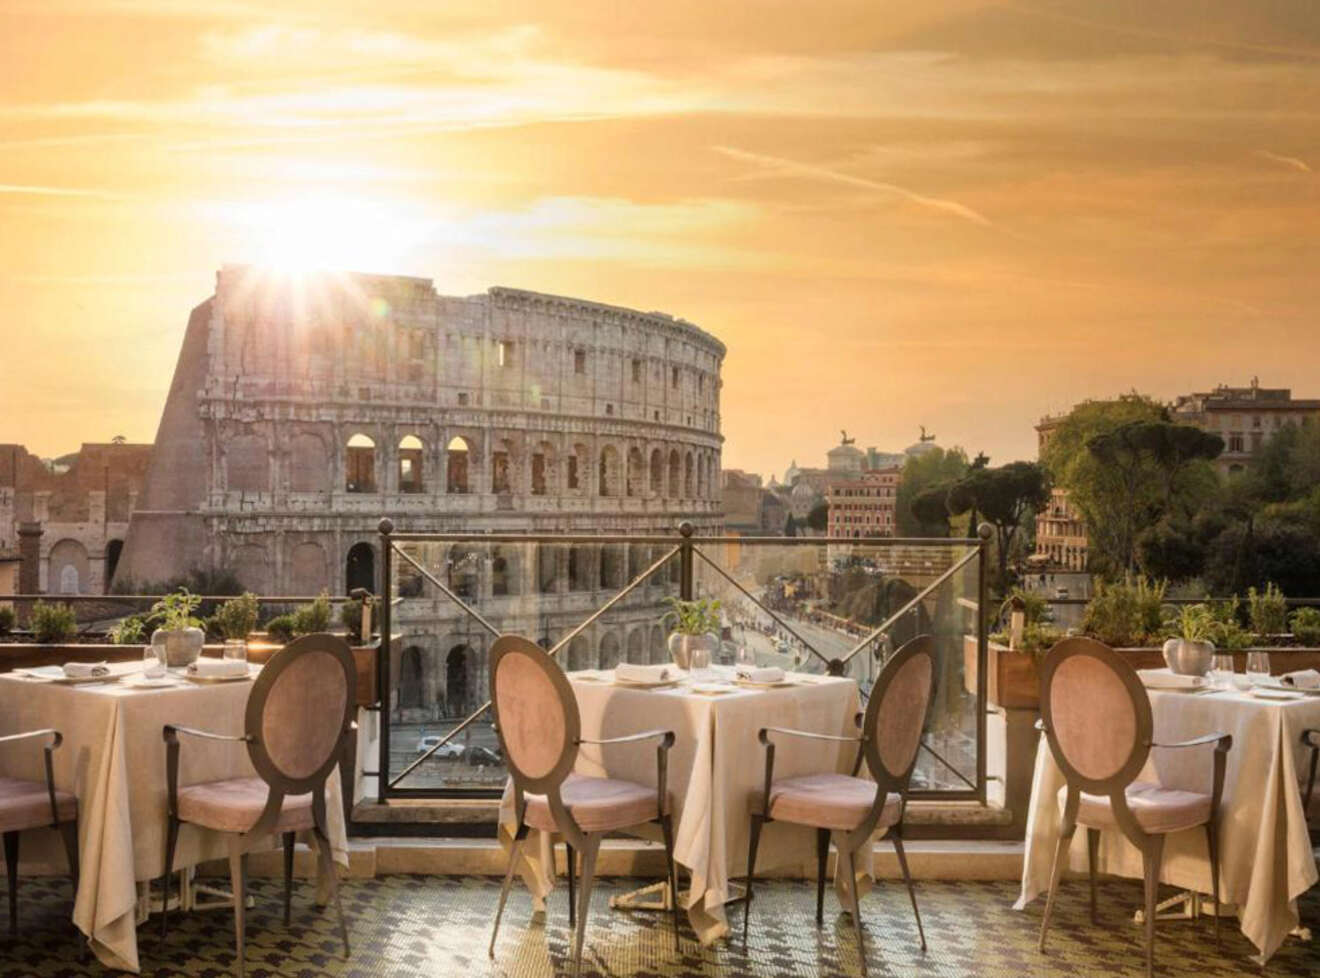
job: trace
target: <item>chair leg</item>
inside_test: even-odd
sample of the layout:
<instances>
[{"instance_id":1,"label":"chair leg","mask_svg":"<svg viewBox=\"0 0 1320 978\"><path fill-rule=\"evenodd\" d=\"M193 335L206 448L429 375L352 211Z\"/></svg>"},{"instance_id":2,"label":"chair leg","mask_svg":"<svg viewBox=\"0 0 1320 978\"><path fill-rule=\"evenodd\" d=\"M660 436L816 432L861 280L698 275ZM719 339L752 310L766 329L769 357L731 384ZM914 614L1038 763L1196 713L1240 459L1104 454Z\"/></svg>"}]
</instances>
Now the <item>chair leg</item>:
<instances>
[{"instance_id":1,"label":"chair leg","mask_svg":"<svg viewBox=\"0 0 1320 978\"><path fill-rule=\"evenodd\" d=\"M162 941L166 938L167 931L168 909L172 876L174 867L174 858L180 826L180 820L171 816L168 820L164 869L162 877L161 936Z\"/></svg>"},{"instance_id":2,"label":"chair leg","mask_svg":"<svg viewBox=\"0 0 1320 978\"><path fill-rule=\"evenodd\" d=\"M922 925L913 882L909 869L900 833L892 834L892 840L909 895L918 929L921 948L924 953L928 949Z\"/></svg>"},{"instance_id":3,"label":"chair leg","mask_svg":"<svg viewBox=\"0 0 1320 978\"><path fill-rule=\"evenodd\" d=\"M17 897L18 875L19 837L19 831L8 831L3 833L3 848L7 871L9 910L9 928L11 936L17 933Z\"/></svg>"},{"instance_id":4,"label":"chair leg","mask_svg":"<svg viewBox=\"0 0 1320 978\"><path fill-rule=\"evenodd\" d=\"M589 913L591 893L594 881L596 860L602 835L595 833L588 833L585 838L585 844L582 854L583 861L581 885L573 954L573 974L575 978L580 974L583 945L586 925Z\"/></svg>"},{"instance_id":5,"label":"chair leg","mask_svg":"<svg viewBox=\"0 0 1320 978\"><path fill-rule=\"evenodd\" d=\"M78 847L78 824L77 820L61 822L59 827L66 854L71 879L76 899L77 888L79 884L80 870Z\"/></svg>"},{"instance_id":6,"label":"chair leg","mask_svg":"<svg viewBox=\"0 0 1320 978\"><path fill-rule=\"evenodd\" d=\"M1156 909L1162 853L1165 837L1161 835L1151 836L1148 849L1143 852L1143 861L1145 892L1145 909L1146 972L1147 978L1153 978L1154 970L1154 949Z\"/></svg>"},{"instance_id":7,"label":"chair leg","mask_svg":"<svg viewBox=\"0 0 1320 978\"><path fill-rule=\"evenodd\" d=\"M351 953L346 923L342 907L335 864L328 835L319 824L314 830L314 836L317 845L322 873L328 884L336 908L341 939L344 947L344 956L346 960Z\"/></svg>"},{"instance_id":8,"label":"chair leg","mask_svg":"<svg viewBox=\"0 0 1320 978\"><path fill-rule=\"evenodd\" d=\"M1051 874L1045 909L1043 917L1038 945L1038 950L1043 952L1045 948L1047 933L1056 897L1058 886L1076 826L1072 825L1064 828L1060 833L1052 863Z\"/></svg>"},{"instance_id":9,"label":"chair leg","mask_svg":"<svg viewBox=\"0 0 1320 978\"><path fill-rule=\"evenodd\" d=\"M1220 900L1217 829L1213 817L1205 826L1211 878L1212 898L1214 902L1214 935L1217 946L1220 941L1220 917L1219 906Z\"/></svg>"},{"instance_id":10,"label":"chair leg","mask_svg":"<svg viewBox=\"0 0 1320 978\"><path fill-rule=\"evenodd\" d=\"M242 850L242 838L235 837L230 840L230 851L229 856L231 879L231 886L233 893L237 965L239 978L245 978L245 931L246 887L246 853Z\"/></svg>"},{"instance_id":11,"label":"chair leg","mask_svg":"<svg viewBox=\"0 0 1320 978\"><path fill-rule=\"evenodd\" d=\"M745 890L743 940L744 952L746 948L748 935L750 912L753 899L753 886L757 853L759 845L759 838L764 819L762 815L752 814L749 833L749 844Z\"/></svg>"},{"instance_id":12,"label":"chair leg","mask_svg":"<svg viewBox=\"0 0 1320 978\"><path fill-rule=\"evenodd\" d=\"M571 844L566 844L566 867L568 883L569 921L569 928L571 932L575 926L576 916L575 883L576 870L575 863L575 852Z\"/></svg>"},{"instance_id":13,"label":"chair leg","mask_svg":"<svg viewBox=\"0 0 1320 978\"><path fill-rule=\"evenodd\" d=\"M660 820L665 846L667 866L667 878L671 899L672 918L674 933L675 951L681 951L680 932L679 896L674 855L674 842L672 820L671 816L665 815Z\"/></svg>"},{"instance_id":14,"label":"chair leg","mask_svg":"<svg viewBox=\"0 0 1320 978\"><path fill-rule=\"evenodd\" d=\"M289 928L291 920L291 899L294 853L294 847L296 836L296 832L285 832L282 837L283 851L284 891L284 927Z\"/></svg>"},{"instance_id":15,"label":"chair leg","mask_svg":"<svg viewBox=\"0 0 1320 978\"><path fill-rule=\"evenodd\" d=\"M827 873L827 868L830 839L830 829L818 828L816 832L817 867L817 888L816 923L818 928L823 926L823 910Z\"/></svg>"},{"instance_id":16,"label":"chair leg","mask_svg":"<svg viewBox=\"0 0 1320 978\"><path fill-rule=\"evenodd\" d=\"M1099 829L1087 827L1087 836L1089 883L1090 911L1090 920L1093 925L1097 924L1097 873L1096 869L1100 834Z\"/></svg>"},{"instance_id":17,"label":"chair leg","mask_svg":"<svg viewBox=\"0 0 1320 978\"><path fill-rule=\"evenodd\" d=\"M495 945L508 894L511 887L516 866L523 840L515 835L510 852L509 861L499 898L496 917L494 923L489 950L489 957L494 958ZM572 850L570 846L570 867L572 858Z\"/></svg>"},{"instance_id":18,"label":"chair leg","mask_svg":"<svg viewBox=\"0 0 1320 978\"><path fill-rule=\"evenodd\" d=\"M861 971L864 977L867 973L867 963L860 910L859 891L856 874L856 852L851 850L846 852L840 851L840 857L839 868L847 873L848 891L850 895L851 911L856 938Z\"/></svg>"}]
</instances>

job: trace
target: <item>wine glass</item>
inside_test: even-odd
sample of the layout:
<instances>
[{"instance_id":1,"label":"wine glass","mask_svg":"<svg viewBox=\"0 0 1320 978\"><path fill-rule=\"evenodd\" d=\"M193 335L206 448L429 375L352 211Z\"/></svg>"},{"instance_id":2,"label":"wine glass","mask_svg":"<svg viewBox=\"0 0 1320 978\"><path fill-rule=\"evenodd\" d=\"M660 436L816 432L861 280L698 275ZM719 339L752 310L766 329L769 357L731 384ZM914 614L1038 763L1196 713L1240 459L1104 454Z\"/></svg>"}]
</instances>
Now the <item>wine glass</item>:
<instances>
[{"instance_id":1,"label":"wine glass","mask_svg":"<svg viewBox=\"0 0 1320 978\"><path fill-rule=\"evenodd\" d=\"M148 679L156 679L165 677L167 672L163 656L163 648L159 650L153 644L146 644L143 650L143 676Z\"/></svg>"},{"instance_id":2,"label":"wine glass","mask_svg":"<svg viewBox=\"0 0 1320 978\"><path fill-rule=\"evenodd\" d=\"M690 657L690 674L694 680L707 680L711 678L711 653L709 647L704 642L697 642L692 645L689 653Z\"/></svg>"},{"instance_id":3,"label":"wine glass","mask_svg":"<svg viewBox=\"0 0 1320 978\"><path fill-rule=\"evenodd\" d=\"M756 654L754 648L745 639L738 644L735 662L736 666L743 666L749 668L755 668L757 665Z\"/></svg>"},{"instance_id":4,"label":"wine glass","mask_svg":"<svg viewBox=\"0 0 1320 978\"><path fill-rule=\"evenodd\" d=\"M1262 651L1256 650L1248 652L1247 656L1246 671L1252 684L1264 684L1270 675L1271 669L1269 653Z\"/></svg>"},{"instance_id":5,"label":"wine glass","mask_svg":"<svg viewBox=\"0 0 1320 978\"><path fill-rule=\"evenodd\" d=\"M1232 678L1234 671L1234 661L1232 653L1216 652L1212 658L1211 673L1212 680L1216 686L1226 689L1232 688L1233 683Z\"/></svg>"},{"instance_id":6,"label":"wine glass","mask_svg":"<svg viewBox=\"0 0 1320 978\"><path fill-rule=\"evenodd\" d=\"M223 648L223 658L228 659L246 661L247 657L247 643L245 639L239 638L231 638L225 640Z\"/></svg>"}]
</instances>

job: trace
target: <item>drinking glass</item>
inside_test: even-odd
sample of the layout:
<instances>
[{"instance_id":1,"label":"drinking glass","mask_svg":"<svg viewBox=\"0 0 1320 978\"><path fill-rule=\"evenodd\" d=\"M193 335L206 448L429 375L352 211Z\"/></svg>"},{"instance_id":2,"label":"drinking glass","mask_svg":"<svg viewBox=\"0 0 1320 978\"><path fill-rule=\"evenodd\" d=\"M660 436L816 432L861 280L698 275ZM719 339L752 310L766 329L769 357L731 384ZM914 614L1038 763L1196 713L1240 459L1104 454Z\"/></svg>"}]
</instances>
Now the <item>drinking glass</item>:
<instances>
[{"instance_id":1,"label":"drinking glass","mask_svg":"<svg viewBox=\"0 0 1320 978\"><path fill-rule=\"evenodd\" d=\"M167 673L163 653L163 646L158 650L156 646L149 644L144 646L143 657L143 673L146 678L150 679L163 678Z\"/></svg>"},{"instance_id":2,"label":"drinking glass","mask_svg":"<svg viewBox=\"0 0 1320 978\"><path fill-rule=\"evenodd\" d=\"M1234 671L1234 660L1231 653L1216 652L1213 657L1211 668L1211 677L1214 684L1219 687L1227 689L1232 687L1232 678Z\"/></svg>"},{"instance_id":3,"label":"drinking glass","mask_svg":"<svg viewBox=\"0 0 1320 978\"><path fill-rule=\"evenodd\" d=\"M1270 675L1271 669L1269 653L1262 651L1251 651L1247 653L1246 672L1253 683L1260 683Z\"/></svg>"},{"instance_id":4,"label":"drinking glass","mask_svg":"<svg viewBox=\"0 0 1320 978\"><path fill-rule=\"evenodd\" d=\"M245 639L226 639L224 643L223 654L223 659L243 660L247 660L247 644Z\"/></svg>"},{"instance_id":5,"label":"drinking glass","mask_svg":"<svg viewBox=\"0 0 1320 978\"><path fill-rule=\"evenodd\" d=\"M754 669L757 665L755 650L744 640L738 644L736 655L736 666L746 666Z\"/></svg>"},{"instance_id":6,"label":"drinking glass","mask_svg":"<svg viewBox=\"0 0 1320 978\"><path fill-rule=\"evenodd\" d=\"M694 680L708 680L712 677L711 662L711 654L709 648L703 643L694 643L690 650L690 674Z\"/></svg>"}]
</instances>

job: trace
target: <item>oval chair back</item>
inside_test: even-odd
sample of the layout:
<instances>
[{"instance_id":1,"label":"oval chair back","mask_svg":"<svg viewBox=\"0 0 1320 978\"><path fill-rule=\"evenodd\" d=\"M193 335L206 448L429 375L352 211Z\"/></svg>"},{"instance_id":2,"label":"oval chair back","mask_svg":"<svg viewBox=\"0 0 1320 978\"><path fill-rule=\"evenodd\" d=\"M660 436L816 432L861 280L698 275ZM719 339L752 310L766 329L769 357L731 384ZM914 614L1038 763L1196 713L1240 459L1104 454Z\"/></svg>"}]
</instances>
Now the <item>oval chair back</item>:
<instances>
[{"instance_id":1,"label":"oval chair back","mask_svg":"<svg viewBox=\"0 0 1320 978\"><path fill-rule=\"evenodd\" d=\"M1054 758L1072 791L1121 797L1127 785L1136 779L1149 755L1153 721L1149 699L1133 667L1105 644L1083 636L1063 639L1052 648L1042 663L1040 704L1047 740Z\"/></svg>"},{"instance_id":2,"label":"oval chair back","mask_svg":"<svg viewBox=\"0 0 1320 978\"><path fill-rule=\"evenodd\" d=\"M490 655L490 688L497 733L507 767L514 782L516 811L521 822L524 793L546 795L552 799L552 808L558 808L559 788L576 762L580 732L580 716L572 688L559 664L539 646L519 635L502 635L492 645Z\"/></svg>"},{"instance_id":3,"label":"oval chair back","mask_svg":"<svg viewBox=\"0 0 1320 978\"><path fill-rule=\"evenodd\" d=\"M270 658L257 678L247 701L245 723L250 758L258 775L271 786L272 794L296 795L319 789L340 759L342 741L351 724L356 701L356 670L351 650L344 639L330 634L312 634L296 639Z\"/></svg>"},{"instance_id":4,"label":"oval chair back","mask_svg":"<svg viewBox=\"0 0 1320 978\"><path fill-rule=\"evenodd\" d=\"M872 778L886 791L905 792L911 778L936 685L936 672L933 637L921 634L903 645L884 665L873 687L863 722L864 754Z\"/></svg>"}]
</instances>

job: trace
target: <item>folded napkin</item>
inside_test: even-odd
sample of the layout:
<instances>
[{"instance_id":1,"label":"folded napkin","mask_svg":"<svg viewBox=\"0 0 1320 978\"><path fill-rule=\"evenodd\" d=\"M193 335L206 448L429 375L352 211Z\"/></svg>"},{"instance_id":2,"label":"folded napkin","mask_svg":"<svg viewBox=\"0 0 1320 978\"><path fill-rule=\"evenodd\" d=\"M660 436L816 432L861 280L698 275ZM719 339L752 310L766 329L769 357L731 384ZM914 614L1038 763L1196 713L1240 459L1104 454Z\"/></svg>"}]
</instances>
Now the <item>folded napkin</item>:
<instances>
[{"instance_id":1,"label":"folded napkin","mask_svg":"<svg viewBox=\"0 0 1320 978\"><path fill-rule=\"evenodd\" d=\"M1136 670L1143 685L1154 688L1194 688L1206 685L1206 681L1204 677L1177 674L1166 668L1158 669L1144 669Z\"/></svg>"},{"instance_id":2,"label":"folded napkin","mask_svg":"<svg viewBox=\"0 0 1320 978\"><path fill-rule=\"evenodd\" d=\"M1280 677L1282 684L1299 689L1320 689L1320 671L1312 669L1289 672Z\"/></svg>"},{"instance_id":3,"label":"folded napkin","mask_svg":"<svg viewBox=\"0 0 1320 978\"><path fill-rule=\"evenodd\" d=\"M72 662L64 664L63 669L64 675L69 678L87 678L107 676L111 672L105 662L97 663L90 663Z\"/></svg>"},{"instance_id":4,"label":"folded napkin","mask_svg":"<svg viewBox=\"0 0 1320 978\"><path fill-rule=\"evenodd\" d=\"M617 666L614 671L615 678L626 682L641 683L655 683L672 681L678 679L678 670L672 665L645 665L624 663Z\"/></svg>"},{"instance_id":5,"label":"folded napkin","mask_svg":"<svg viewBox=\"0 0 1320 978\"><path fill-rule=\"evenodd\" d=\"M784 669L777 667L757 667L746 665L737 665L735 669L735 676L739 679L760 684L771 684L784 681L785 677Z\"/></svg>"},{"instance_id":6,"label":"folded napkin","mask_svg":"<svg viewBox=\"0 0 1320 978\"><path fill-rule=\"evenodd\" d=\"M248 663L244 660L200 657L188 669L190 674L208 678L219 677L244 676L248 674Z\"/></svg>"}]
</instances>

